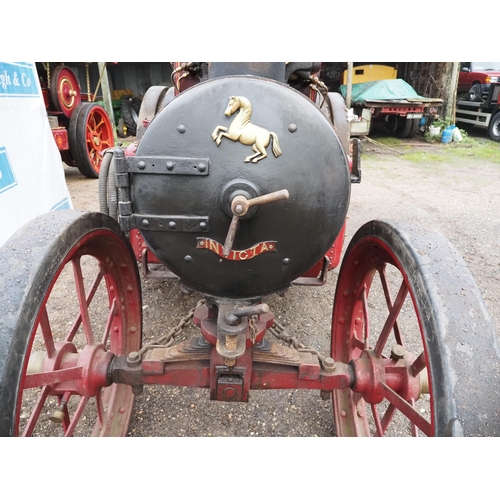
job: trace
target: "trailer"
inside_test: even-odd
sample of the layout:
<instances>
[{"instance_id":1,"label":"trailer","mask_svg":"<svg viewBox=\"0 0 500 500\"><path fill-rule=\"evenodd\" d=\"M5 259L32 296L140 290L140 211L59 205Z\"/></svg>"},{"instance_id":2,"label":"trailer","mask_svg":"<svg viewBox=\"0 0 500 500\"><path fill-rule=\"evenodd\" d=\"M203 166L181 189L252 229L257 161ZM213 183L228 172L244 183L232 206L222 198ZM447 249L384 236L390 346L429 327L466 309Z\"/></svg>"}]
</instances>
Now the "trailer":
<instances>
[{"instance_id":1,"label":"trailer","mask_svg":"<svg viewBox=\"0 0 500 500\"><path fill-rule=\"evenodd\" d=\"M483 100L481 97L481 102L475 102L479 99L476 95L472 96L474 100L468 100L469 95L466 94L464 99L457 101L456 112L456 122L458 123L470 125L487 130L491 139L500 143L500 83L491 83L487 97Z\"/></svg>"},{"instance_id":2,"label":"trailer","mask_svg":"<svg viewBox=\"0 0 500 500\"><path fill-rule=\"evenodd\" d=\"M404 138L413 138L419 130L423 117L426 124L430 123L439 116L439 112L443 103L443 99L421 97L405 80L395 79L377 80L353 84L351 101L353 116L350 122L351 134L357 136L368 135L371 129L372 123L376 121L384 123L391 134ZM347 93L347 85L342 85L339 90L345 98Z\"/></svg>"}]
</instances>

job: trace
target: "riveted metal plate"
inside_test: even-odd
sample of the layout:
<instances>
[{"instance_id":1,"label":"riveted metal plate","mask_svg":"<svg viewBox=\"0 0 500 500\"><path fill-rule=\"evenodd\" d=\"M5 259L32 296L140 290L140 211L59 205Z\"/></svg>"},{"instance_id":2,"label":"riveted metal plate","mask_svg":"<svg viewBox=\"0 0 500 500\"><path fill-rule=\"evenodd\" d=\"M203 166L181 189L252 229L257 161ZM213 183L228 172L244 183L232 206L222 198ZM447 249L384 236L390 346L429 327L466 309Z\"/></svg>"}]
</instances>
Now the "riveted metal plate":
<instances>
[{"instance_id":1,"label":"riveted metal plate","mask_svg":"<svg viewBox=\"0 0 500 500\"><path fill-rule=\"evenodd\" d=\"M189 232L204 233L209 231L209 216L157 216L134 214L135 227L142 230L155 231L180 232Z\"/></svg>"},{"instance_id":2,"label":"riveted metal plate","mask_svg":"<svg viewBox=\"0 0 500 500\"><path fill-rule=\"evenodd\" d=\"M127 158L129 166L129 172L134 173L173 175L198 176L205 176L209 175L210 167L210 158L177 157L171 156L137 156Z\"/></svg>"}]
</instances>

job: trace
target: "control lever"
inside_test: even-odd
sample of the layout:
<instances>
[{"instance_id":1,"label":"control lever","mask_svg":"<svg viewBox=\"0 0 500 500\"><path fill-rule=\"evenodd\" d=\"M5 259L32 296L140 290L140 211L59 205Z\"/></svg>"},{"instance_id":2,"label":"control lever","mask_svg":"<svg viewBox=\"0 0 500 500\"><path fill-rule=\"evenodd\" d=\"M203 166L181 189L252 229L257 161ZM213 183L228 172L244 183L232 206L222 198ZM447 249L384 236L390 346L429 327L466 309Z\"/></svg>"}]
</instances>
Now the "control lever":
<instances>
[{"instance_id":1,"label":"control lever","mask_svg":"<svg viewBox=\"0 0 500 500\"><path fill-rule=\"evenodd\" d=\"M242 317L264 314L269 312L269 307L266 303L257 304L245 307L236 308L226 314L225 318L226 324L233 326L237 325Z\"/></svg>"},{"instance_id":2,"label":"control lever","mask_svg":"<svg viewBox=\"0 0 500 500\"><path fill-rule=\"evenodd\" d=\"M231 210L233 214L228 233L224 245L222 253L223 257L228 257L232 249L239 224L239 219L245 215L251 207L277 201L284 200L289 198L289 194L288 190L284 189L254 198L249 199L242 195L235 196L231 204Z\"/></svg>"}]
</instances>

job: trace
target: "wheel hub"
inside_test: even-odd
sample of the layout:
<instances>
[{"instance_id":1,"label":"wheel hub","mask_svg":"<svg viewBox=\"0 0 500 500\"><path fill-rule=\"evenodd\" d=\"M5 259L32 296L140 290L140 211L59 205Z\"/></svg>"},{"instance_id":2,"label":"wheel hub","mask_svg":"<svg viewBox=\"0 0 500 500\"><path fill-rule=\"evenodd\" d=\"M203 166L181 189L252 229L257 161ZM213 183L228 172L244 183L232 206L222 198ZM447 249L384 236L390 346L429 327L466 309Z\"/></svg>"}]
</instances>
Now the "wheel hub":
<instances>
[{"instance_id":1,"label":"wheel hub","mask_svg":"<svg viewBox=\"0 0 500 500\"><path fill-rule=\"evenodd\" d=\"M379 404L385 399L385 389L388 387L399 394L403 399L417 401L423 393L429 392L426 371L421 372L416 375L412 375L411 366L415 359L413 355L406 351L403 357L398 359L394 357L390 359L376 356L375 352L371 349L364 350L359 358L350 362L354 369L355 377L355 383L352 388L353 392L360 393L365 401L371 404Z\"/></svg>"},{"instance_id":2,"label":"wheel hub","mask_svg":"<svg viewBox=\"0 0 500 500\"><path fill-rule=\"evenodd\" d=\"M110 385L106 375L108 367L115 355L105 350L104 346L100 344L84 347L82 351L78 352L76 346L70 342L56 342L53 354L49 357L45 351L35 351L31 353L26 374L32 378L28 385L32 387L49 385L51 395L59 395L69 391L84 397L95 397L101 389ZM55 372L59 372L58 376L54 376Z\"/></svg>"}]
</instances>

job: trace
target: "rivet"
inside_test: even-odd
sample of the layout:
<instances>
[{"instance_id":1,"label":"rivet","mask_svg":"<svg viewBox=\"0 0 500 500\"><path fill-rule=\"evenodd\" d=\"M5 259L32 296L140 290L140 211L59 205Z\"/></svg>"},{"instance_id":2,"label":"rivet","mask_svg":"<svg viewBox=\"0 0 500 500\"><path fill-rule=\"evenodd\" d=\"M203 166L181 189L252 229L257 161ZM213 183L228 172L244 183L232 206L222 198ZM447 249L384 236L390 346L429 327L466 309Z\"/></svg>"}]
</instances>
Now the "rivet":
<instances>
[{"instance_id":1,"label":"rivet","mask_svg":"<svg viewBox=\"0 0 500 500\"><path fill-rule=\"evenodd\" d=\"M295 123L291 123L288 128L288 130L292 133L296 132L297 130L297 125Z\"/></svg>"},{"instance_id":2,"label":"rivet","mask_svg":"<svg viewBox=\"0 0 500 500\"><path fill-rule=\"evenodd\" d=\"M186 131L186 127L184 125L180 124L177 128L177 130L180 134L184 134Z\"/></svg>"},{"instance_id":3,"label":"rivet","mask_svg":"<svg viewBox=\"0 0 500 500\"><path fill-rule=\"evenodd\" d=\"M118 332L119 331L119 327L117 326L115 326L114 329L115 332Z\"/></svg>"},{"instance_id":4,"label":"rivet","mask_svg":"<svg viewBox=\"0 0 500 500\"><path fill-rule=\"evenodd\" d=\"M197 168L200 172L204 172L205 171L207 167L205 163L200 163Z\"/></svg>"},{"instance_id":5,"label":"rivet","mask_svg":"<svg viewBox=\"0 0 500 500\"><path fill-rule=\"evenodd\" d=\"M142 225L146 227L150 226L149 225L149 221L146 219L145 218L142 222Z\"/></svg>"},{"instance_id":6,"label":"rivet","mask_svg":"<svg viewBox=\"0 0 500 500\"><path fill-rule=\"evenodd\" d=\"M343 293L343 297L347 298L349 294L349 293L348 291L344 291Z\"/></svg>"},{"instance_id":7,"label":"rivet","mask_svg":"<svg viewBox=\"0 0 500 500\"><path fill-rule=\"evenodd\" d=\"M359 318L355 318L355 324L357 325L361 324L361 319Z\"/></svg>"},{"instance_id":8,"label":"rivet","mask_svg":"<svg viewBox=\"0 0 500 500\"><path fill-rule=\"evenodd\" d=\"M284 260L283 258L283 263L284 265L288 265L290 263L290 259L289 258L285 258Z\"/></svg>"},{"instance_id":9,"label":"rivet","mask_svg":"<svg viewBox=\"0 0 500 500\"><path fill-rule=\"evenodd\" d=\"M127 291L130 292L132 292L133 291L133 287L130 285L127 286Z\"/></svg>"},{"instance_id":10,"label":"rivet","mask_svg":"<svg viewBox=\"0 0 500 500\"><path fill-rule=\"evenodd\" d=\"M339 324L343 325L345 324L345 320L344 318L340 318L338 322L339 322Z\"/></svg>"},{"instance_id":11,"label":"rivet","mask_svg":"<svg viewBox=\"0 0 500 500\"><path fill-rule=\"evenodd\" d=\"M364 415L363 411L360 409L358 409L357 414L359 417L363 417Z\"/></svg>"},{"instance_id":12,"label":"rivet","mask_svg":"<svg viewBox=\"0 0 500 500\"><path fill-rule=\"evenodd\" d=\"M142 170L144 170L146 166L146 165L144 161L140 161L138 164L138 168Z\"/></svg>"},{"instance_id":13,"label":"rivet","mask_svg":"<svg viewBox=\"0 0 500 500\"><path fill-rule=\"evenodd\" d=\"M205 229L207 226L208 225L204 222L200 222L199 226L201 227L199 228Z\"/></svg>"},{"instance_id":14,"label":"rivet","mask_svg":"<svg viewBox=\"0 0 500 500\"><path fill-rule=\"evenodd\" d=\"M190 255L186 255L184 258L185 261L189 263L192 262L193 259L192 258Z\"/></svg>"},{"instance_id":15,"label":"rivet","mask_svg":"<svg viewBox=\"0 0 500 500\"><path fill-rule=\"evenodd\" d=\"M137 331L136 327L131 327L129 330L130 333L135 333Z\"/></svg>"},{"instance_id":16,"label":"rivet","mask_svg":"<svg viewBox=\"0 0 500 500\"><path fill-rule=\"evenodd\" d=\"M174 166L175 166L175 162L171 161L168 161L166 164L167 171L168 170L173 170Z\"/></svg>"},{"instance_id":17,"label":"rivet","mask_svg":"<svg viewBox=\"0 0 500 500\"><path fill-rule=\"evenodd\" d=\"M347 416L347 412L345 410L341 410L340 415L344 418Z\"/></svg>"},{"instance_id":18,"label":"rivet","mask_svg":"<svg viewBox=\"0 0 500 500\"><path fill-rule=\"evenodd\" d=\"M174 229L176 226L176 222L174 221L170 221L169 224L168 224L171 229Z\"/></svg>"},{"instance_id":19,"label":"rivet","mask_svg":"<svg viewBox=\"0 0 500 500\"><path fill-rule=\"evenodd\" d=\"M120 265L122 269L125 269L129 266L125 263L121 263Z\"/></svg>"},{"instance_id":20,"label":"rivet","mask_svg":"<svg viewBox=\"0 0 500 500\"><path fill-rule=\"evenodd\" d=\"M119 408L119 413L121 413L121 414L125 413L126 409L125 411L125 406L124 408L123 406Z\"/></svg>"}]
</instances>

